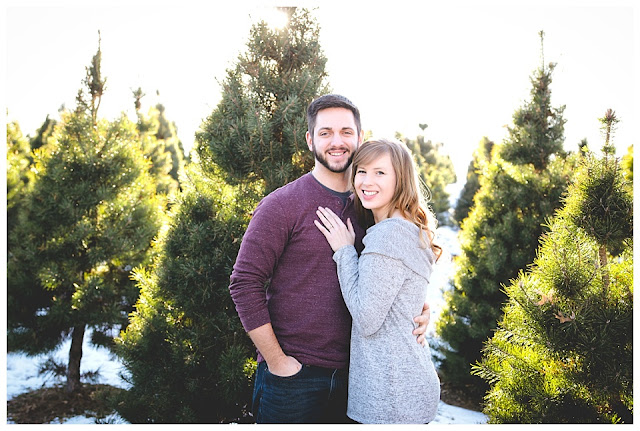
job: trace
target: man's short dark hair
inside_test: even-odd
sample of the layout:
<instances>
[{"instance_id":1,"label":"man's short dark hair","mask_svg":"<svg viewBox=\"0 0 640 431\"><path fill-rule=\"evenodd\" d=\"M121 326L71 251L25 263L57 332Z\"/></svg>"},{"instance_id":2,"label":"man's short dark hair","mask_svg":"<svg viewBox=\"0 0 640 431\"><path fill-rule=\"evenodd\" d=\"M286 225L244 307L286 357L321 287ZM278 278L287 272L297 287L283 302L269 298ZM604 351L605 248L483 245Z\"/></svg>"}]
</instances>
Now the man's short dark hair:
<instances>
[{"instance_id":1,"label":"man's short dark hair","mask_svg":"<svg viewBox=\"0 0 640 431\"><path fill-rule=\"evenodd\" d=\"M361 126L360 113L355 104L345 97L337 94L327 94L319 97L312 101L308 107L307 112L308 133L313 137L317 115L320 110L331 108L342 108L350 110L353 114L357 129L357 134L359 135L361 131Z\"/></svg>"}]
</instances>

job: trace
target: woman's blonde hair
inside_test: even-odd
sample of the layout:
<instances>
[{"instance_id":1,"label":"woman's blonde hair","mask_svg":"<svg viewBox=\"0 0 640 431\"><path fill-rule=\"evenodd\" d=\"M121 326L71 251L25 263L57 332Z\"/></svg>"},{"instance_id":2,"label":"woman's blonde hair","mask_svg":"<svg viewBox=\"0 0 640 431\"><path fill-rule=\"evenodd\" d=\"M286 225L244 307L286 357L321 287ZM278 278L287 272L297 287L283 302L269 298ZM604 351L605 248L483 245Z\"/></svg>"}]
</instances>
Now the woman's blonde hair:
<instances>
[{"instance_id":1,"label":"woman's blonde hair","mask_svg":"<svg viewBox=\"0 0 640 431\"><path fill-rule=\"evenodd\" d=\"M352 164L351 185L353 189L355 176L360 165L368 164L384 154L389 154L396 177L396 187L390 205L389 218L396 209L401 210L405 218L420 228L427 236L428 241L437 259L442 253L442 248L434 243L437 221L433 213L427 204L430 193L427 186L419 177L411 152L404 143L394 139L378 139L367 141L360 146L354 155ZM359 224L366 229L375 224L372 211L363 207L356 192L355 206ZM427 243L421 234L420 241L426 247Z\"/></svg>"}]
</instances>

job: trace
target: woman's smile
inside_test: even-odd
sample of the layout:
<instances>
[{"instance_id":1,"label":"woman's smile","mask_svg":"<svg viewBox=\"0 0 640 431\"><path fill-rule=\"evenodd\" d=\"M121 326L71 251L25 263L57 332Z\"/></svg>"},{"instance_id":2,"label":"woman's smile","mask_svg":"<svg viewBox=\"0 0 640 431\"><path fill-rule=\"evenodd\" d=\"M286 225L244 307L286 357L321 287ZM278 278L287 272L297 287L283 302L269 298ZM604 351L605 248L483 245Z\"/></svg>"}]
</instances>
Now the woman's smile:
<instances>
[{"instance_id":1,"label":"woman's smile","mask_svg":"<svg viewBox=\"0 0 640 431\"><path fill-rule=\"evenodd\" d=\"M363 207L372 211L374 218L376 222L381 220L387 218L390 209L389 207L395 192L396 184L396 175L389 154L385 153L370 162L355 167L356 171L354 179L354 187Z\"/></svg>"}]
</instances>

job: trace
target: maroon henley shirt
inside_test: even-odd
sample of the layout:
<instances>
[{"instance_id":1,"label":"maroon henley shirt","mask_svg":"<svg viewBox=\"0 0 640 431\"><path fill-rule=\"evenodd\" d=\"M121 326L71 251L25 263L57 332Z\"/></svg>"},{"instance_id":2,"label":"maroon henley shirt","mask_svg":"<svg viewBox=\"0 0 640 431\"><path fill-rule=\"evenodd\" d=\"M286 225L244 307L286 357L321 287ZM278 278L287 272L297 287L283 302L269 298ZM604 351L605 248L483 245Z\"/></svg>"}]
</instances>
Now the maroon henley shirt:
<instances>
[{"instance_id":1,"label":"maroon henley shirt","mask_svg":"<svg viewBox=\"0 0 640 431\"><path fill-rule=\"evenodd\" d=\"M330 368L347 368L349 361L349 348L351 328L351 318L342 297L332 250L326 239L314 224L318 206L329 207L345 221L350 217L356 232L356 250L361 251L364 232L357 224L352 196L344 202L339 196L321 184L309 173L267 195L257 206L243 239L231 277L230 292L242 324L247 332L271 322L280 345L285 353L304 364ZM262 356L258 353L258 361L263 361Z\"/></svg>"}]
</instances>

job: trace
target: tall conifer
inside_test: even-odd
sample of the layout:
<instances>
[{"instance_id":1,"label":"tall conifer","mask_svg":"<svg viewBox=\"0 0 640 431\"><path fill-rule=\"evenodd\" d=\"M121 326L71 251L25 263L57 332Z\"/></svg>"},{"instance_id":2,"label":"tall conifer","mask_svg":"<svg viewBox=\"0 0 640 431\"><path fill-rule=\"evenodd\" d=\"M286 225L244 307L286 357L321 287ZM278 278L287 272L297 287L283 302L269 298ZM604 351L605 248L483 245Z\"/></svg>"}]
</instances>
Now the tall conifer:
<instances>
[{"instance_id":1,"label":"tall conifer","mask_svg":"<svg viewBox=\"0 0 640 431\"><path fill-rule=\"evenodd\" d=\"M98 119L98 111L105 81L100 74L100 49L98 49L84 81L90 100L82 89L78 94L78 106L74 112L62 112L62 119L49 143L33 153L35 178L25 207L12 234L13 247L8 264L8 302L17 305L8 318L8 348L35 354L55 349L67 336L71 336L66 388L69 392L79 389L83 339L87 327L93 328L93 342L108 343L110 328L126 322L126 314L137 297L137 291L129 276L132 268L145 262L150 245L159 228L161 202L156 201L155 188L148 174L148 165L139 149L134 125L124 117L113 122Z\"/></svg>"},{"instance_id":2,"label":"tall conifer","mask_svg":"<svg viewBox=\"0 0 640 431\"><path fill-rule=\"evenodd\" d=\"M609 110L603 119L607 133L602 158L590 153L583 159L564 200L564 206L549 223L549 232L543 236L537 258L530 271L524 272L506 288L509 299L497 332L486 345L483 358L474 369L474 373L489 381L491 389L487 395L485 411L493 423L633 423L633 249L633 202L631 193L618 162L612 153L609 134L616 122L615 114Z\"/></svg>"},{"instance_id":3,"label":"tall conifer","mask_svg":"<svg viewBox=\"0 0 640 431\"><path fill-rule=\"evenodd\" d=\"M203 124L197 136L196 159L187 168L183 190L172 210L170 226L157 244L158 256L151 270L136 273L142 294L129 326L120 339L122 355L131 389L127 391L117 407L121 415L133 423L210 423L253 420L248 414L252 390L251 378L255 369L255 349L240 322L229 294L229 277L252 210L265 193L290 181L311 168L313 159L305 144L305 111L310 101L324 91L325 60L318 42L319 27L308 11L293 8L289 11L289 25L281 29L271 29L263 21L252 27L246 52L240 55L236 64L228 70L223 85L222 100Z\"/></svg>"},{"instance_id":4,"label":"tall conifer","mask_svg":"<svg viewBox=\"0 0 640 431\"><path fill-rule=\"evenodd\" d=\"M467 171L466 181L461 191L454 210L453 218L459 225L467 217L474 203L474 197L480 187L479 180L483 167L489 164L491 160L491 153L494 146L494 142L485 137L480 142L477 149L474 152Z\"/></svg>"},{"instance_id":5,"label":"tall conifer","mask_svg":"<svg viewBox=\"0 0 640 431\"><path fill-rule=\"evenodd\" d=\"M322 51L318 40L319 27L309 12L303 9L287 8L287 13L291 15L289 25L281 29L272 29L264 22L254 25L251 30L246 52L240 56L235 66L227 71L227 77L223 84L222 101L203 125L197 136L198 155L205 166L213 163L219 166L230 183L257 181L263 183L266 193L297 178L311 169L314 162L313 155L308 151L305 135L307 128L305 111L314 96L327 92L325 65L327 60Z\"/></svg>"},{"instance_id":6,"label":"tall conifer","mask_svg":"<svg viewBox=\"0 0 640 431\"><path fill-rule=\"evenodd\" d=\"M484 169L480 178L480 188L474 199L474 205L468 217L463 221L459 235L462 254L456 261L457 270L453 282L453 289L446 293L447 304L437 324L437 332L444 342L436 348L443 356L440 370L449 382L461 384L473 382L482 385L483 381L470 375L470 366L480 358L482 345L491 335L500 317L502 303L507 299L502 288L523 269L533 262L539 237L545 230L543 223L559 205L568 180L568 163L562 150L564 120L562 116L564 107L552 108L550 84L554 64L543 65L532 76L530 98L513 116L513 126L509 128L509 135L501 144L496 146L492 160Z\"/></svg>"}]
</instances>

